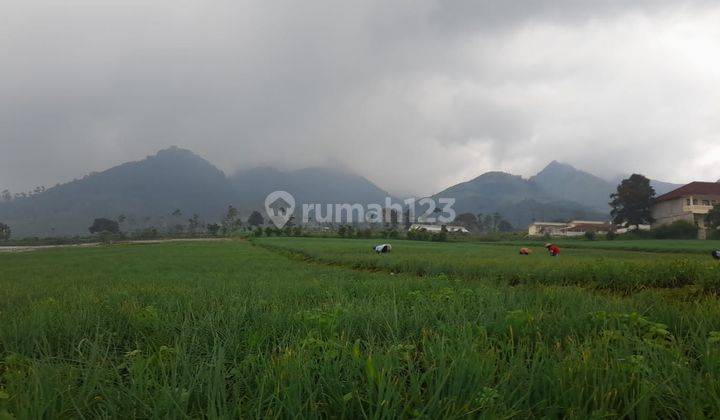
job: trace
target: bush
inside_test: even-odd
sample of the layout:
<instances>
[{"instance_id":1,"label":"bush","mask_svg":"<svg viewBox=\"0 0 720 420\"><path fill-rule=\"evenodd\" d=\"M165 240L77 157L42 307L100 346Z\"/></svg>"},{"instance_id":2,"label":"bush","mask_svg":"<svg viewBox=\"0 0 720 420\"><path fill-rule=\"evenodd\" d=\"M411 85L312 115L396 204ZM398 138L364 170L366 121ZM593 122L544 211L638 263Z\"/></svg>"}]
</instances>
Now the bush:
<instances>
[{"instance_id":1,"label":"bush","mask_svg":"<svg viewBox=\"0 0 720 420\"><path fill-rule=\"evenodd\" d=\"M605 235L605 239L606 239L609 241L615 241L613 240L617 239L617 233L614 232L616 231L611 230L611 231L606 234L608 235Z\"/></svg>"},{"instance_id":2,"label":"bush","mask_svg":"<svg viewBox=\"0 0 720 420\"><path fill-rule=\"evenodd\" d=\"M360 238L365 238L367 239L372 237L372 229L370 228L365 228L367 229L358 230L356 234L357 237Z\"/></svg>"},{"instance_id":3,"label":"bush","mask_svg":"<svg viewBox=\"0 0 720 420\"><path fill-rule=\"evenodd\" d=\"M698 235L698 227L693 223L683 220L679 220L669 224L658 227L652 230L652 236L657 239L697 239Z\"/></svg>"},{"instance_id":4,"label":"bush","mask_svg":"<svg viewBox=\"0 0 720 420\"><path fill-rule=\"evenodd\" d=\"M586 231L584 235L585 239L589 241L594 241L596 238L596 233L593 231Z\"/></svg>"}]
</instances>

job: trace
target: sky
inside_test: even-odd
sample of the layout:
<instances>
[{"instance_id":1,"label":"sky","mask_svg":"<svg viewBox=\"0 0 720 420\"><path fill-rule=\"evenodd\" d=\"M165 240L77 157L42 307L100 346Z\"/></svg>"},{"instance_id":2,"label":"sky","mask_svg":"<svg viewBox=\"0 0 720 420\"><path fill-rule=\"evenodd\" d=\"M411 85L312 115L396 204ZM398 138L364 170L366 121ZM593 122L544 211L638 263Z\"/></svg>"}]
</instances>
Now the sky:
<instances>
[{"instance_id":1,"label":"sky","mask_svg":"<svg viewBox=\"0 0 720 420\"><path fill-rule=\"evenodd\" d=\"M72 180L126 161L139 160L173 144L193 150L227 172L266 164L289 170L310 166L339 166L362 175L392 193L426 195L494 169L530 176L555 159L607 178L634 172L665 181L718 180L720 171L720 1L476 0L307 0L0 0L0 187L17 191Z\"/></svg>"}]
</instances>

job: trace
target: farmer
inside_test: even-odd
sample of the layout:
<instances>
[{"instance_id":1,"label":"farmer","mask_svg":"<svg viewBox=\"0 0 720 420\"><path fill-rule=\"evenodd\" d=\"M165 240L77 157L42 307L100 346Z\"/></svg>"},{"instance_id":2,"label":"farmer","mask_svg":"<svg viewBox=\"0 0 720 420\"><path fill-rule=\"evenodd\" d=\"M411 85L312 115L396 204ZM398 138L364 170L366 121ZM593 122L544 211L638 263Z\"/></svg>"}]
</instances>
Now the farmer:
<instances>
[{"instance_id":1,"label":"farmer","mask_svg":"<svg viewBox=\"0 0 720 420\"><path fill-rule=\"evenodd\" d=\"M519 254L522 255L530 255L532 252L529 248L523 247L521 249L520 247Z\"/></svg>"},{"instance_id":2,"label":"farmer","mask_svg":"<svg viewBox=\"0 0 720 420\"><path fill-rule=\"evenodd\" d=\"M384 253L388 253L392 250L392 246L389 244L382 244L374 247L373 246L373 250L379 254Z\"/></svg>"},{"instance_id":3,"label":"farmer","mask_svg":"<svg viewBox=\"0 0 720 420\"><path fill-rule=\"evenodd\" d=\"M554 257L559 255L560 251L559 247L556 246L556 245L549 243L545 244L545 246L548 250L550 255Z\"/></svg>"},{"instance_id":4,"label":"farmer","mask_svg":"<svg viewBox=\"0 0 720 420\"><path fill-rule=\"evenodd\" d=\"M714 259L719 260L720 260L720 250L713 250L711 254Z\"/></svg>"}]
</instances>

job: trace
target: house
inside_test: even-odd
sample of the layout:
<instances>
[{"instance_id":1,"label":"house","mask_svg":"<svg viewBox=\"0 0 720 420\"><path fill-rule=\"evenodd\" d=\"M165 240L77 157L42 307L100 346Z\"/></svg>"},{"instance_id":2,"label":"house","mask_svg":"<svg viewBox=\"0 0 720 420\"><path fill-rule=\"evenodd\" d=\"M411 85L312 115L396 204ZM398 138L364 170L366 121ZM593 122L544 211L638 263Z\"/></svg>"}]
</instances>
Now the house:
<instances>
[{"instance_id":1,"label":"house","mask_svg":"<svg viewBox=\"0 0 720 420\"><path fill-rule=\"evenodd\" d=\"M528 231L529 236L542 236L546 235L555 236L559 236L561 233L563 228L566 228L568 224L567 223L547 222L535 222L529 226Z\"/></svg>"},{"instance_id":2,"label":"house","mask_svg":"<svg viewBox=\"0 0 720 420\"><path fill-rule=\"evenodd\" d=\"M573 236L580 236L584 235L588 232L592 232L598 234L606 234L612 230L612 226L609 222L589 221L571 221L568 225L564 230L564 236L572 237Z\"/></svg>"},{"instance_id":3,"label":"house","mask_svg":"<svg viewBox=\"0 0 720 420\"><path fill-rule=\"evenodd\" d=\"M679 220L683 220L694 223L698 226L699 230L698 234L700 239L705 239L707 236L707 227L705 223L705 216L716 204L720 204L720 182L692 182L688 184L655 198L651 208L652 216L654 220L653 227L665 225Z\"/></svg>"},{"instance_id":4,"label":"house","mask_svg":"<svg viewBox=\"0 0 720 420\"><path fill-rule=\"evenodd\" d=\"M588 232L592 232L600 234L605 234L613 229L610 223L601 221L588 221L576 220L567 223L545 222L536 222L530 225L528 229L529 236L542 236L546 235L553 236L563 236L567 237L580 236L584 235Z\"/></svg>"},{"instance_id":5,"label":"house","mask_svg":"<svg viewBox=\"0 0 720 420\"><path fill-rule=\"evenodd\" d=\"M415 223L410 226L409 230L417 230L424 229L429 232L434 233L439 233L442 231L442 227L445 226L448 233L470 233L470 231L464 227L460 226L453 225L439 225L429 224Z\"/></svg>"},{"instance_id":6,"label":"house","mask_svg":"<svg viewBox=\"0 0 720 420\"><path fill-rule=\"evenodd\" d=\"M622 234L634 231L650 231L651 229L651 225L645 224L641 224L637 226L633 225L632 225L625 227L622 226L624 225L617 225L615 229L615 233L620 234Z\"/></svg>"}]
</instances>

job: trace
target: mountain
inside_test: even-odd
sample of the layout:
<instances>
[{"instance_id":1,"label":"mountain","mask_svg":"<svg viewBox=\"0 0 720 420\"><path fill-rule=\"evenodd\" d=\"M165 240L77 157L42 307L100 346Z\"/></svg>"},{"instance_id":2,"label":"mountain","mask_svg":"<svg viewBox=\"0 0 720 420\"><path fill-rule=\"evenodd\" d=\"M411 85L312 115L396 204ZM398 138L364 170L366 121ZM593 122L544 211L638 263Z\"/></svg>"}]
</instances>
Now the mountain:
<instances>
[{"instance_id":1,"label":"mountain","mask_svg":"<svg viewBox=\"0 0 720 420\"><path fill-rule=\"evenodd\" d=\"M469 212L476 213L488 213L496 211L501 207L514 204L526 199L537 199L543 201L551 200L550 196L546 194L536 185L519 176L501 172L488 172L473 179L450 187L433 196L433 198L456 198L455 210L459 213Z\"/></svg>"},{"instance_id":2,"label":"mountain","mask_svg":"<svg viewBox=\"0 0 720 420\"><path fill-rule=\"evenodd\" d=\"M617 185L589 173L577 169L567 164L553 161L537 174L530 178L530 182L536 184L547 193L557 199L576 202L600 212L609 212L610 195L615 190Z\"/></svg>"},{"instance_id":3,"label":"mountain","mask_svg":"<svg viewBox=\"0 0 720 420\"><path fill-rule=\"evenodd\" d=\"M254 210L264 211L265 196L275 190L285 190L294 195L298 203L384 203L387 193L363 177L332 168L309 168L288 172L282 172L270 167L262 167L238 172L229 178L208 161L188 150L172 147L140 161L122 164L102 172L90 174L80 179L48 189L41 193L0 204L0 220L10 226L15 237L38 236L62 236L85 235L94 218L103 217L116 219L123 214L127 219L122 228L130 231L148 227L164 228L178 224L185 224L194 213L207 222L219 221L229 205L236 206L244 218ZM180 209L181 214L171 214Z\"/></svg>"},{"instance_id":4,"label":"mountain","mask_svg":"<svg viewBox=\"0 0 720 420\"><path fill-rule=\"evenodd\" d=\"M188 150L172 147L140 161L126 163L99 173L94 173L80 179L48 189L42 193L0 205L0 218L10 225L16 237L84 234L94 218L99 217L116 218L122 214L139 224L139 219L166 217L176 209L180 209L187 218L194 213L206 218L217 218L234 197L235 193L224 173L202 158Z\"/></svg>"},{"instance_id":5,"label":"mountain","mask_svg":"<svg viewBox=\"0 0 720 420\"><path fill-rule=\"evenodd\" d=\"M261 167L248 170L239 171L230 177L230 182L238 196L242 198L242 210L263 209L265 197L270 193L277 190L283 190L292 194L297 203L358 203L365 204L372 203L383 204L389 194L364 177L346 172L336 168L320 167L313 167L287 172L283 172L271 167Z\"/></svg>"},{"instance_id":6,"label":"mountain","mask_svg":"<svg viewBox=\"0 0 720 420\"><path fill-rule=\"evenodd\" d=\"M469 212L475 214L481 213L486 214L498 212L515 227L524 227L536 220L599 219L604 220L608 218L608 212L602 212L585 205L554 195L552 191L547 191L539 181L525 179L519 176L501 172L488 172L474 179L448 188L434 195L433 199L446 198L455 198L455 209L458 214Z\"/></svg>"},{"instance_id":7,"label":"mountain","mask_svg":"<svg viewBox=\"0 0 720 420\"><path fill-rule=\"evenodd\" d=\"M297 216L302 203L338 203L383 204L389 194L365 178L336 168L316 167L284 172L271 167L261 167L239 171L228 177L208 161L188 150L172 147L140 161L126 163L38 193L0 204L0 220L12 227L15 237L34 236L57 236L85 234L93 219L98 217L117 218L121 215L128 217L123 230L133 230L149 227L161 228L183 223L194 213L209 222L219 221L229 204L236 206L244 218L254 210L264 211L264 198L272 191L283 190L292 193L298 203ZM457 184L435 194L433 198L456 198L455 209L457 213L500 213L516 227L521 228L534 221L581 219L607 220L609 216L608 198L619 182L607 181L563 163L554 161L530 179L502 172L488 172L469 181ZM658 195L674 189L679 185L652 180ZM171 215L178 209L183 213Z\"/></svg>"},{"instance_id":8,"label":"mountain","mask_svg":"<svg viewBox=\"0 0 720 420\"><path fill-rule=\"evenodd\" d=\"M622 178L612 181L608 181L564 163L553 161L542 170L528 179L518 176L501 172L488 172L472 180L452 186L433 196L434 198L445 197L456 199L455 208L458 214L468 212L476 214L497 212L501 214L516 227L523 227L535 221L559 221L572 219L585 220L608 220L610 195L615 191ZM658 196L682 186L651 179L651 184L655 189Z\"/></svg>"}]
</instances>

